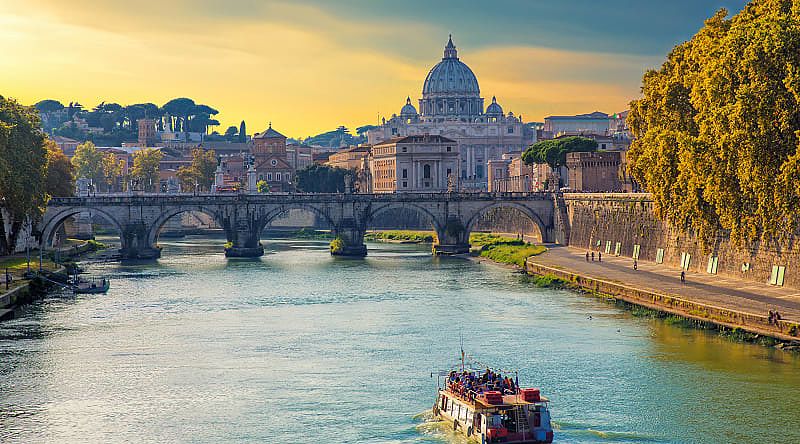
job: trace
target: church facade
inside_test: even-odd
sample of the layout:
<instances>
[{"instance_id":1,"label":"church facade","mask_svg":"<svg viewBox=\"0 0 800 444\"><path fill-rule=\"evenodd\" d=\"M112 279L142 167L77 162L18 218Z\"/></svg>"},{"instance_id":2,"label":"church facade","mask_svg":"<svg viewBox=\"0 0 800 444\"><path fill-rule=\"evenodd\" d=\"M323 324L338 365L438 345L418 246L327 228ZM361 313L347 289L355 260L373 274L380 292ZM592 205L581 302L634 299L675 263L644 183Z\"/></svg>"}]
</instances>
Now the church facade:
<instances>
[{"instance_id":1,"label":"church facade","mask_svg":"<svg viewBox=\"0 0 800 444\"><path fill-rule=\"evenodd\" d=\"M457 50L450 37L444 51L444 57L429 72L424 82L418 113L409 96L399 114L383 120L381 126L367 132L368 143L372 145L400 137L419 135L438 135L457 141L460 155L460 167L458 173L461 187L486 190L488 182L487 164L490 160L499 159L506 153L522 151L535 141L536 133L524 124L521 117L510 112L506 114L494 96L485 110L477 78L471 69L458 58Z\"/></svg>"}]
</instances>

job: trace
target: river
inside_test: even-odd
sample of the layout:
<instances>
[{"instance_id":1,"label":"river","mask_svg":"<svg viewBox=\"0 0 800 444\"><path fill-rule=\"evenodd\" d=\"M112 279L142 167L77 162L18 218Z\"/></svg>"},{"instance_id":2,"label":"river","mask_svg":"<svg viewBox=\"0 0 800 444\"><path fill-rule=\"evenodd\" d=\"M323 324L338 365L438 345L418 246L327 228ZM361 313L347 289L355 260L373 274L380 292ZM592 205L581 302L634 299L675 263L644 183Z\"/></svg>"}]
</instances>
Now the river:
<instances>
[{"instance_id":1,"label":"river","mask_svg":"<svg viewBox=\"0 0 800 444\"><path fill-rule=\"evenodd\" d=\"M370 243L369 257L357 260L330 257L326 242L291 240L265 242L269 254L257 260L226 260L221 253L223 241L209 237L167 241L159 262L139 265L95 264L88 271L113 276L112 287L107 296L54 294L23 309L18 318L0 324L0 443L126 442L433 443L455 440L445 428L426 423L424 414L435 400L436 381L431 372L457 362L461 334L467 353L506 368L519 368L521 384L537 386L550 398L558 443L620 442L777 443L800 441L800 356L634 316L601 300L567 291L536 288L507 268L456 258L433 258L425 246Z\"/></svg>"}]
</instances>

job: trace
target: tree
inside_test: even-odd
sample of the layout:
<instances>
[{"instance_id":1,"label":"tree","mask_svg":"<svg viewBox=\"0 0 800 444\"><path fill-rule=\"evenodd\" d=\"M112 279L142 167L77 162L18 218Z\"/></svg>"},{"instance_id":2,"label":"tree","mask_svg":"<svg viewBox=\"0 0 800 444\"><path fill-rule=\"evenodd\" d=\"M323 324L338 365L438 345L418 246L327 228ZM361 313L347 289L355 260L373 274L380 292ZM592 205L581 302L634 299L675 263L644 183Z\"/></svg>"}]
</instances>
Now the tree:
<instances>
[{"instance_id":1,"label":"tree","mask_svg":"<svg viewBox=\"0 0 800 444\"><path fill-rule=\"evenodd\" d=\"M164 155L159 149L143 149L133 153L133 165L130 171L131 178L139 184L139 188L152 193L154 190L158 190L159 182L159 164Z\"/></svg>"},{"instance_id":2,"label":"tree","mask_svg":"<svg viewBox=\"0 0 800 444\"><path fill-rule=\"evenodd\" d=\"M169 101L162 107L163 111L169 114L172 121L170 122L174 131L188 131L187 124L189 116L196 105L192 99L186 98L177 98Z\"/></svg>"},{"instance_id":3,"label":"tree","mask_svg":"<svg viewBox=\"0 0 800 444\"><path fill-rule=\"evenodd\" d=\"M107 189L110 192L114 190L115 184L119 184L124 172L125 166L125 161L122 159L118 159L116 155L112 153L106 153L102 158L102 169Z\"/></svg>"},{"instance_id":4,"label":"tree","mask_svg":"<svg viewBox=\"0 0 800 444\"><path fill-rule=\"evenodd\" d=\"M297 185L300 190L306 192L333 193L345 191L345 176L349 175L354 176L354 171L341 168L314 164L297 173Z\"/></svg>"},{"instance_id":5,"label":"tree","mask_svg":"<svg viewBox=\"0 0 800 444\"><path fill-rule=\"evenodd\" d=\"M728 233L734 241L779 241L796 230L800 214L797 209L800 202L800 8L791 0L754 0L730 20L724 8L705 22L705 26L689 41L675 47L661 67L644 74L641 98L632 102L628 122L635 137L628 156L631 176L653 195L657 214L680 228L692 228L707 247L720 234Z\"/></svg>"},{"instance_id":6,"label":"tree","mask_svg":"<svg viewBox=\"0 0 800 444\"><path fill-rule=\"evenodd\" d=\"M75 168L75 177L82 178L90 179L95 185L103 181L103 153L97 150L93 142L87 141L77 146L75 153L72 159L72 164Z\"/></svg>"},{"instance_id":7,"label":"tree","mask_svg":"<svg viewBox=\"0 0 800 444\"><path fill-rule=\"evenodd\" d=\"M526 164L542 163L546 163L554 170L566 165L566 154L573 152L592 152L596 151L598 145L596 141L589 138L577 136L571 136L558 139L544 140L536 143L532 145L523 153L522 158Z\"/></svg>"},{"instance_id":8,"label":"tree","mask_svg":"<svg viewBox=\"0 0 800 444\"><path fill-rule=\"evenodd\" d=\"M192 149L192 164L188 167L184 166L179 168L177 175L186 188L193 189L196 183L202 191L209 191L214 181L214 177L218 163L217 162L215 151L211 150L206 151L201 148Z\"/></svg>"},{"instance_id":9,"label":"tree","mask_svg":"<svg viewBox=\"0 0 800 444\"><path fill-rule=\"evenodd\" d=\"M40 128L40 121L38 113L34 108L22 106L16 100L0 97L0 205L6 212L0 211L0 255L15 251L17 237L27 217L36 219L41 213L44 204L47 151L44 144L44 135ZM7 224L11 230L5 229Z\"/></svg>"},{"instance_id":10,"label":"tree","mask_svg":"<svg viewBox=\"0 0 800 444\"><path fill-rule=\"evenodd\" d=\"M229 142L233 142L237 140L238 139L237 134L237 127L235 126L229 126L225 132L224 136L227 141Z\"/></svg>"},{"instance_id":11,"label":"tree","mask_svg":"<svg viewBox=\"0 0 800 444\"><path fill-rule=\"evenodd\" d=\"M258 193L269 193L270 189L269 185L266 181L262 180L261 180L257 182L257 189Z\"/></svg>"},{"instance_id":12,"label":"tree","mask_svg":"<svg viewBox=\"0 0 800 444\"><path fill-rule=\"evenodd\" d=\"M47 150L47 160L46 191L47 195L54 197L64 197L73 196L75 191L74 168L68 157L63 152L53 140L48 139L44 142Z\"/></svg>"},{"instance_id":13,"label":"tree","mask_svg":"<svg viewBox=\"0 0 800 444\"><path fill-rule=\"evenodd\" d=\"M244 120L242 120L240 124L238 136L239 138L238 142L241 143L246 143L247 141L246 125Z\"/></svg>"},{"instance_id":14,"label":"tree","mask_svg":"<svg viewBox=\"0 0 800 444\"><path fill-rule=\"evenodd\" d=\"M64 108L63 104L56 100L47 99L36 103L34 106L38 111L42 113L46 113L58 111Z\"/></svg>"}]
</instances>

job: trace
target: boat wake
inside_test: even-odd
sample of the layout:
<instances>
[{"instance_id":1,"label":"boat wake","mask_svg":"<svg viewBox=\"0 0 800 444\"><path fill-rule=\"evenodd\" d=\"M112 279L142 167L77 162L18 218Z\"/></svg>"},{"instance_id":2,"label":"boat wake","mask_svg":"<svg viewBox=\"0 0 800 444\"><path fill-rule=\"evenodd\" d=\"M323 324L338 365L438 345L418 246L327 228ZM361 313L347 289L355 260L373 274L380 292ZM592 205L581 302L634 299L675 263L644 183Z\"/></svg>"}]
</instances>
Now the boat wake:
<instances>
[{"instance_id":1,"label":"boat wake","mask_svg":"<svg viewBox=\"0 0 800 444\"><path fill-rule=\"evenodd\" d=\"M424 442L431 441L435 442L437 441L455 444L472 444L481 442L479 440L471 439L467 439L462 433L454 431L450 422L437 420L433 419L433 412L429 409L411 417L422 422L416 426L417 432L424 437Z\"/></svg>"},{"instance_id":2,"label":"boat wake","mask_svg":"<svg viewBox=\"0 0 800 444\"><path fill-rule=\"evenodd\" d=\"M553 425L557 435L570 436L576 438L582 438L592 440L597 440L597 442L666 442L658 438L635 432L607 431L595 429L591 425L561 422L553 421Z\"/></svg>"}]
</instances>

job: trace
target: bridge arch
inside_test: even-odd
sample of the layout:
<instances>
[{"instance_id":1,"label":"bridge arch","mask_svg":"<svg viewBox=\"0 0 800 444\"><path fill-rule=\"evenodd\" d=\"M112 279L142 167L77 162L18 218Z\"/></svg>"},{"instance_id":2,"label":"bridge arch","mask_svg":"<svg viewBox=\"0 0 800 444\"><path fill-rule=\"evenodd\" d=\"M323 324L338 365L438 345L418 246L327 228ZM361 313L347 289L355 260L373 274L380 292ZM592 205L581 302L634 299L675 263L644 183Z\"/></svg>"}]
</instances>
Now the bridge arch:
<instances>
[{"instance_id":1,"label":"bridge arch","mask_svg":"<svg viewBox=\"0 0 800 444\"><path fill-rule=\"evenodd\" d=\"M45 214L42 227L40 239L40 247L44 249L52 246L53 238L58 227L71 217L81 213L87 213L100 215L104 219L115 227L120 235L121 242L124 248L125 239L123 235L124 231L121 223L109 213L103 210L97 208L80 206L76 207L65 208L58 211L51 215Z\"/></svg>"},{"instance_id":2,"label":"bridge arch","mask_svg":"<svg viewBox=\"0 0 800 444\"><path fill-rule=\"evenodd\" d=\"M224 228L224 221L220 214L212 208L201 206L182 206L175 208L171 208L161 213L153 223L150 228L147 239L150 246L156 246L160 232L163 227L171 218L186 212L197 212L202 213L210 217L218 224Z\"/></svg>"},{"instance_id":3,"label":"bridge arch","mask_svg":"<svg viewBox=\"0 0 800 444\"><path fill-rule=\"evenodd\" d=\"M399 210L410 209L414 211L418 214L424 215L431 223L437 235L439 235L441 228L442 230L441 222L432 212L420 205L406 202L392 202L390 203L382 204L375 207L371 208L366 218L366 228L368 228L376 219L380 215L390 211L395 211Z\"/></svg>"},{"instance_id":4,"label":"bridge arch","mask_svg":"<svg viewBox=\"0 0 800 444\"><path fill-rule=\"evenodd\" d=\"M327 211L319 206L303 202L299 202L297 203L289 203L280 205L280 206L268 209L262 217L258 219L257 233L261 234L271 222L289 211L297 209L307 211L315 214L323 219L324 223L332 228L337 227L333 219Z\"/></svg>"},{"instance_id":5,"label":"bridge arch","mask_svg":"<svg viewBox=\"0 0 800 444\"><path fill-rule=\"evenodd\" d=\"M511 208L518 211L529 219L537 228L543 242L549 242L547 226L542 220L537 211L523 204L516 202L495 202L481 208L469 217L465 225L467 233L471 233L478 221L486 214L493 210L504 208Z\"/></svg>"}]
</instances>

